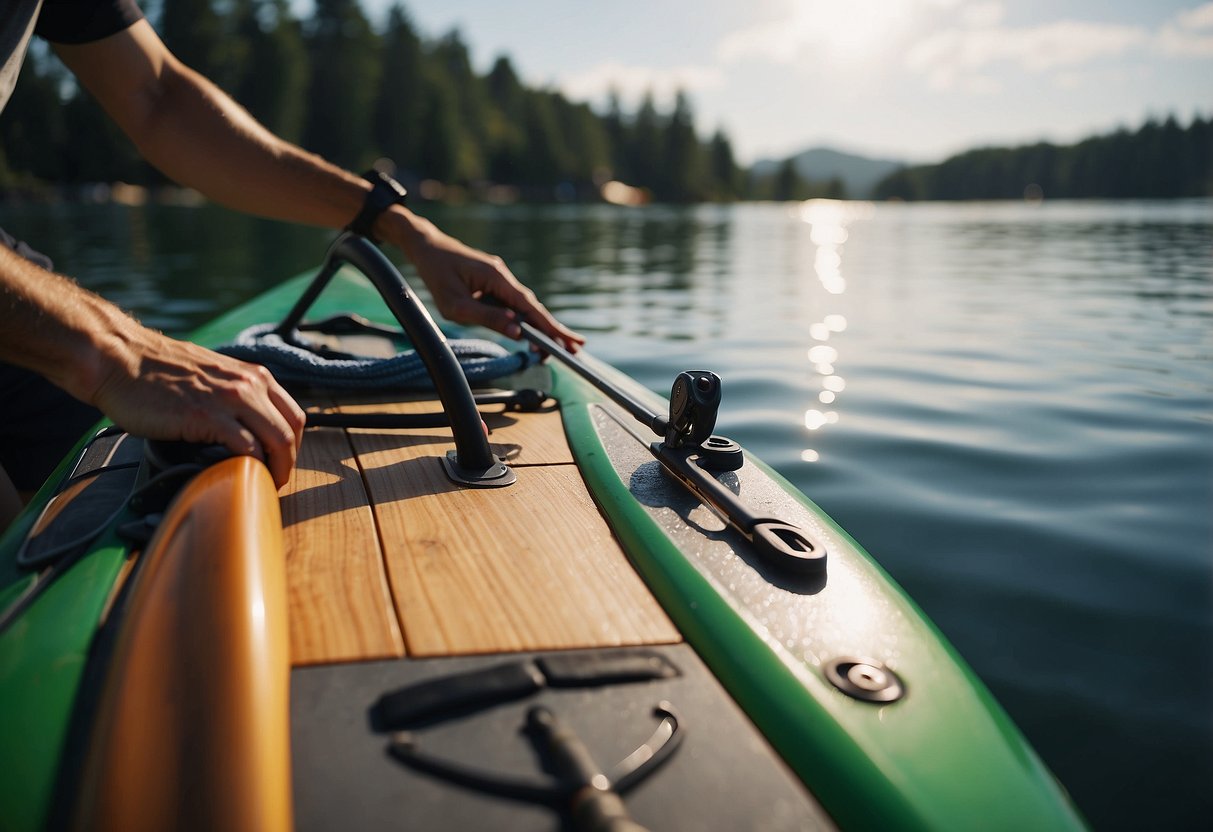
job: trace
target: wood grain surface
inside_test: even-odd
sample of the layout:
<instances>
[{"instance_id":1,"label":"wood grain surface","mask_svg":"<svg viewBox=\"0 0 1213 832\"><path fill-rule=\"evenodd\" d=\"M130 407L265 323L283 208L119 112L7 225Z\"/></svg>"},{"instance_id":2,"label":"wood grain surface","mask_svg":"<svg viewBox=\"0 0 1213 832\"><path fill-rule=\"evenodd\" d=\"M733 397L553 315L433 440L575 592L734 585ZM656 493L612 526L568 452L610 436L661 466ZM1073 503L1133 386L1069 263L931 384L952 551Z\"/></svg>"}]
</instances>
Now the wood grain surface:
<instances>
[{"instance_id":1,"label":"wood grain surface","mask_svg":"<svg viewBox=\"0 0 1213 832\"><path fill-rule=\"evenodd\" d=\"M565 440L559 412L554 406L541 413L496 412L501 407L484 407L491 445L517 472L517 484L504 488L460 488L447 478L440 459L454 447L448 427L397 431L325 428L307 430L298 467L282 496L288 567L292 660L297 665L410 655L429 656L677 642L682 639L631 566L588 493ZM439 401L387 401L343 399L336 408L344 412L419 413L441 410Z\"/></svg>"}]
</instances>

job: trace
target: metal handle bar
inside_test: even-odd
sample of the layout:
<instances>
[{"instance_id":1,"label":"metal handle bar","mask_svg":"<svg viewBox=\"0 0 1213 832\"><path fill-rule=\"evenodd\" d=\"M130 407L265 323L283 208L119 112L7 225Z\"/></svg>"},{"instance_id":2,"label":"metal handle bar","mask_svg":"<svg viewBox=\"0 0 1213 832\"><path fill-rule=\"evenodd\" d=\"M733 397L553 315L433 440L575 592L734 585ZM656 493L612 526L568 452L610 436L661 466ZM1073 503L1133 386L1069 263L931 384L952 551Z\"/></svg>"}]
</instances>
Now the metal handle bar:
<instances>
[{"instance_id":1,"label":"metal handle bar","mask_svg":"<svg viewBox=\"0 0 1213 832\"><path fill-rule=\"evenodd\" d=\"M492 453L470 386L461 367L440 330L399 271L377 247L361 236L345 231L330 246L320 271L276 329L277 334L289 343L298 343L297 330L307 312L343 263L349 263L370 280L410 339L426 367L452 425L455 445L454 459L446 459L448 472L453 479L464 484L480 486L508 485L514 481L514 473Z\"/></svg>"}]
</instances>

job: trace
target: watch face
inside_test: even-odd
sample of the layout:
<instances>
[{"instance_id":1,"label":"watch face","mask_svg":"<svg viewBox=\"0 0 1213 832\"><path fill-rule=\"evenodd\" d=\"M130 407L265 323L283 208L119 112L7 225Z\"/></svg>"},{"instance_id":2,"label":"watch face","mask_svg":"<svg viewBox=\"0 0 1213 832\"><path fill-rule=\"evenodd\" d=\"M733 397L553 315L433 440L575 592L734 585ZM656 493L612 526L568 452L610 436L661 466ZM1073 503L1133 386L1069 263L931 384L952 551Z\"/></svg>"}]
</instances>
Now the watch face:
<instances>
[{"instance_id":1,"label":"watch face","mask_svg":"<svg viewBox=\"0 0 1213 832\"><path fill-rule=\"evenodd\" d=\"M378 192L377 201L381 201L384 209L392 204L401 203L407 198L407 190L396 180L388 174L375 170L367 174L366 178L373 182L374 186L372 193Z\"/></svg>"}]
</instances>

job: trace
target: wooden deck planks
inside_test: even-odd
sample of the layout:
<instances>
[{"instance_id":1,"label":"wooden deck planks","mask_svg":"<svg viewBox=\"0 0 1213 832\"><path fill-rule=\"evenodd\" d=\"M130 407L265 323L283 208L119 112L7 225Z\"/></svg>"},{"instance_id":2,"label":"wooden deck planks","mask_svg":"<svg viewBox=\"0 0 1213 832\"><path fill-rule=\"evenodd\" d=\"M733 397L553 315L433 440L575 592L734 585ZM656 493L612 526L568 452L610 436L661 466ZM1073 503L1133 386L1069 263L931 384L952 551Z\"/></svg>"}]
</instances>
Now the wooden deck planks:
<instances>
[{"instance_id":1,"label":"wooden deck planks","mask_svg":"<svg viewBox=\"0 0 1213 832\"><path fill-rule=\"evenodd\" d=\"M403 656L404 644L390 596L378 535L357 463L344 430L320 427L306 432L295 471L281 498L287 567L292 665L299 665Z\"/></svg>"},{"instance_id":2,"label":"wooden deck planks","mask_svg":"<svg viewBox=\"0 0 1213 832\"><path fill-rule=\"evenodd\" d=\"M553 403L545 410L527 413L507 411L500 405L488 405L481 408L489 434L490 444L494 451L512 466L573 464L572 453L565 438L560 413ZM435 400L424 400L400 402L371 399L354 400L343 398L339 410L349 413L393 413L410 414L441 412L441 403ZM430 449L423 452L440 456L454 447L449 427L383 432L401 447L425 446Z\"/></svg>"},{"instance_id":3,"label":"wooden deck planks","mask_svg":"<svg viewBox=\"0 0 1213 832\"><path fill-rule=\"evenodd\" d=\"M506 651L676 642L680 636L627 560L591 498L572 459L557 412L524 414L512 413L488 418L494 451L507 454L519 478L515 486L499 489L456 488L446 477L439 459L453 446L447 430L405 434L356 430L350 432L380 524L388 572L410 655L430 656ZM417 405L390 405L403 410Z\"/></svg>"},{"instance_id":4,"label":"wooden deck planks","mask_svg":"<svg viewBox=\"0 0 1213 832\"><path fill-rule=\"evenodd\" d=\"M295 665L404 655L429 656L677 642L681 637L635 572L588 493L564 437L558 411L534 413L502 413L486 415L493 450L510 461L519 481L504 489L459 489L448 480L439 459L453 447L448 427L400 431L309 429L298 467L283 496L291 611L292 658ZM431 412L440 408L439 402L343 402L338 408L348 412Z\"/></svg>"}]
</instances>

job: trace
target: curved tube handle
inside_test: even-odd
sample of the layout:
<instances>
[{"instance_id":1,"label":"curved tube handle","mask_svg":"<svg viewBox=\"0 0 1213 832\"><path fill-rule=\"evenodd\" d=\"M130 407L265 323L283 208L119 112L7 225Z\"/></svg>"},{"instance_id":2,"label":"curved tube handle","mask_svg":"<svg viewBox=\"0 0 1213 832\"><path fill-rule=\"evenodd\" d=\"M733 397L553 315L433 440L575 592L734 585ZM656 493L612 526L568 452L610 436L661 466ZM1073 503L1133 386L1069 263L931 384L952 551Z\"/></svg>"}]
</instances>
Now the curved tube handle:
<instances>
[{"instance_id":1,"label":"curved tube handle","mask_svg":"<svg viewBox=\"0 0 1213 832\"><path fill-rule=\"evenodd\" d=\"M412 342L428 371L452 426L456 450L443 459L449 476L461 484L484 487L510 485L516 480L514 472L492 453L470 386L463 371L440 330L398 270L376 246L361 236L345 231L330 246L320 271L275 331L289 343L297 343L297 330L305 314L342 264L347 263L359 270L375 287Z\"/></svg>"}]
</instances>

